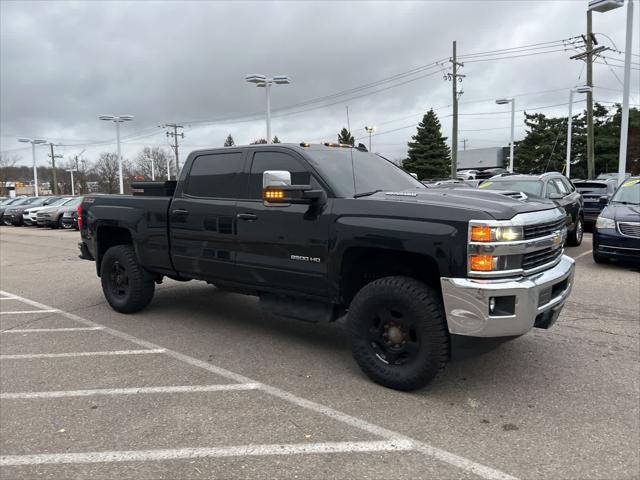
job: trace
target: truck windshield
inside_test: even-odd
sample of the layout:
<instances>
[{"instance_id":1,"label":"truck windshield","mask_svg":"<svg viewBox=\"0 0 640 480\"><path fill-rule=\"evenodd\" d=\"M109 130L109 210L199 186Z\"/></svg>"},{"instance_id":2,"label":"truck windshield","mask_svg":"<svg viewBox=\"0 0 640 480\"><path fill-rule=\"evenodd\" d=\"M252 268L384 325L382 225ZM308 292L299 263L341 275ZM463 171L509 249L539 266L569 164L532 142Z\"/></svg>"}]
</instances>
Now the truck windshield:
<instances>
[{"instance_id":1,"label":"truck windshield","mask_svg":"<svg viewBox=\"0 0 640 480\"><path fill-rule=\"evenodd\" d=\"M378 155L349 148L330 148L332 149L312 150L306 151L310 163L322 176L329 184L338 197L352 197L357 194L378 191L402 191L410 189L425 189L423 185L406 172L389 161ZM355 183L352 169L351 154L353 154L353 168L355 172Z\"/></svg>"}]
</instances>

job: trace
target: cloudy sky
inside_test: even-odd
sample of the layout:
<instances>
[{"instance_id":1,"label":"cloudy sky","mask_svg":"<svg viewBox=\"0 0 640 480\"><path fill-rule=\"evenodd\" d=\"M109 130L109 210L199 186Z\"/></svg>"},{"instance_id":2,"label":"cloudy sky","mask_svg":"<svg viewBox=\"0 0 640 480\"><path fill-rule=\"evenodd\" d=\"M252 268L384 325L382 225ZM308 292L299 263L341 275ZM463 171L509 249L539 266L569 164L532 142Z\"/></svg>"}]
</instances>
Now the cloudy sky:
<instances>
[{"instance_id":1,"label":"cloudy sky","mask_svg":"<svg viewBox=\"0 0 640 480\"><path fill-rule=\"evenodd\" d=\"M442 77L449 69L452 41L456 39L465 77L461 85L459 138L469 149L505 145L509 142L509 107L494 104L497 97L516 97L516 110L541 111L550 115L566 115L569 88L585 83L584 63L568 58L583 49L579 35L585 31L587 0L555 1L485 1L348 2L294 1L272 2L213 1L0 1L0 149L3 155L20 155L24 164L32 162L29 148L17 142L18 137L44 138L60 144L59 152L67 156L84 152L91 161L102 151L115 151L115 126L97 119L99 114L132 114L136 120L123 126L123 155L131 157L143 147L168 144L160 123L179 122L185 125L182 152L207 146L220 146L229 132L239 144L265 136L264 91L244 82L246 73L289 74L293 83L272 89L273 133L283 141L334 141L338 130L347 124L346 105L355 138L365 137L364 125L376 125L373 149L394 158L404 158L406 144L425 110L434 107L441 119L445 136L450 137L451 84ZM607 64L594 64L595 100L609 102L621 101L622 54L609 50ZM624 50L625 8L594 15L594 30L601 45ZM633 39L632 104L640 103L638 37ZM523 112L516 112L516 139L524 135ZM39 162L46 162L44 147L38 147ZM584 108L578 93L574 109ZM636 33L640 5L636 1Z\"/></svg>"}]
</instances>

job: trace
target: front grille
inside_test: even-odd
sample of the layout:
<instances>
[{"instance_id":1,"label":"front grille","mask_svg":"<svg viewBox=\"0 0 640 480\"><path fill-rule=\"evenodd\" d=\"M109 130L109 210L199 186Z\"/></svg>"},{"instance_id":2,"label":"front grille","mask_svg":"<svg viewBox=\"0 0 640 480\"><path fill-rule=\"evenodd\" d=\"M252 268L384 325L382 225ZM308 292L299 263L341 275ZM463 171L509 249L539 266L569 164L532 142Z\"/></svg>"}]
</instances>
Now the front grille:
<instances>
[{"instance_id":1,"label":"front grille","mask_svg":"<svg viewBox=\"0 0 640 480\"><path fill-rule=\"evenodd\" d=\"M621 234L632 237L640 238L640 223L630 222L618 222L618 228Z\"/></svg>"},{"instance_id":2,"label":"front grille","mask_svg":"<svg viewBox=\"0 0 640 480\"><path fill-rule=\"evenodd\" d=\"M565 223L565 219L563 218L555 221L531 225L524 226L524 239L530 239L549 235L563 227Z\"/></svg>"},{"instance_id":3,"label":"front grille","mask_svg":"<svg viewBox=\"0 0 640 480\"><path fill-rule=\"evenodd\" d=\"M528 253L523 255L522 269L526 270L530 270L535 268L552 262L558 258L562 253L563 249L559 247L551 247Z\"/></svg>"}]
</instances>

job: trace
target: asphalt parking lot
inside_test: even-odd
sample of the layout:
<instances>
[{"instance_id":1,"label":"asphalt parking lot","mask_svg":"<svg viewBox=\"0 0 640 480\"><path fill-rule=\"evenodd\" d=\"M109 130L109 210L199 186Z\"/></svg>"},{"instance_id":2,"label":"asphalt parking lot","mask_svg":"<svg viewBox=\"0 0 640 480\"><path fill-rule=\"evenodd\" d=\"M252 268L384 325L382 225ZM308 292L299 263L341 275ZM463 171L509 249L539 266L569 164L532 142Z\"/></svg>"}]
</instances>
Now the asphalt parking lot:
<instances>
[{"instance_id":1,"label":"asphalt parking lot","mask_svg":"<svg viewBox=\"0 0 640 480\"><path fill-rule=\"evenodd\" d=\"M484 344L462 351L429 388L409 394L385 389L368 381L351 358L343 324L308 324L267 317L252 298L219 291L207 284L166 281L158 288L152 305L140 314L124 316L108 308L92 263L77 258L78 232L2 227L0 231L0 477L4 479L37 478L143 478L368 478L623 479L640 478L640 276L637 269L618 265L595 265L590 255L591 237L587 233L583 246L566 250L578 263L573 294L555 327L547 331L535 330L520 338L489 348Z\"/></svg>"}]
</instances>

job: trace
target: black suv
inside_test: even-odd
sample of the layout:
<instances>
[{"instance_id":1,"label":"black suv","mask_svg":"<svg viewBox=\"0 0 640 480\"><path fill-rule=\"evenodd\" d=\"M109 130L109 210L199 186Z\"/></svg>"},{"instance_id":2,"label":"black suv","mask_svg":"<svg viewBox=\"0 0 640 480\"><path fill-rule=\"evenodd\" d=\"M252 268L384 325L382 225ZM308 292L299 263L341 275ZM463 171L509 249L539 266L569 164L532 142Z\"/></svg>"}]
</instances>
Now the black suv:
<instances>
[{"instance_id":1,"label":"black suv","mask_svg":"<svg viewBox=\"0 0 640 480\"><path fill-rule=\"evenodd\" d=\"M584 226L584 219L583 200L581 195L567 178L558 172L549 172L540 175L504 174L494 177L482 183L479 187L480 189L505 191L506 195L517 195L534 196L547 198L553 201L566 212L566 223L568 231L567 242L569 246L579 246L582 241Z\"/></svg>"},{"instance_id":2,"label":"black suv","mask_svg":"<svg viewBox=\"0 0 640 480\"><path fill-rule=\"evenodd\" d=\"M574 180L573 183L577 191L582 195L584 203L584 219L587 224L593 224L603 209L606 203L601 202L601 197L611 198L617 187L617 179L611 179L607 180Z\"/></svg>"}]
</instances>

